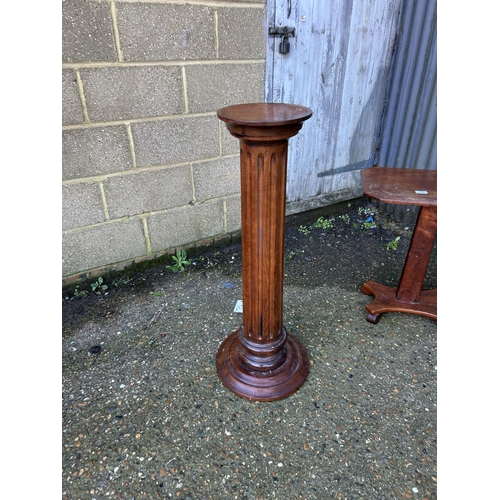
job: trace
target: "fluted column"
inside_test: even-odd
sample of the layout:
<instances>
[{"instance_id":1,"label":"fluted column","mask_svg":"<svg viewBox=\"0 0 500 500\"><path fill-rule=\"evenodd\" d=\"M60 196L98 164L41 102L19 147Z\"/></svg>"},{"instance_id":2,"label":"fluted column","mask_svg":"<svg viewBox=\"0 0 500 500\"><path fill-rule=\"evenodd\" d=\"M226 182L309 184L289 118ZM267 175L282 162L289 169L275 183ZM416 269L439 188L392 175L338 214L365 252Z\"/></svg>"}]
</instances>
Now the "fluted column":
<instances>
[{"instance_id":1,"label":"fluted column","mask_svg":"<svg viewBox=\"0 0 500 500\"><path fill-rule=\"evenodd\" d=\"M298 133L304 121L312 115L311 109L287 104L259 103L233 106L219 110L218 117L225 122L229 132L240 140L242 244L243 324L221 344L216 361L219 377L228 388L240 396L250 399L267 401L284 398L297 390L306 378L309 364L306 351L294 337L288 334L283 325L284 238L288 139Z\"/></svg>"}]
</instances>

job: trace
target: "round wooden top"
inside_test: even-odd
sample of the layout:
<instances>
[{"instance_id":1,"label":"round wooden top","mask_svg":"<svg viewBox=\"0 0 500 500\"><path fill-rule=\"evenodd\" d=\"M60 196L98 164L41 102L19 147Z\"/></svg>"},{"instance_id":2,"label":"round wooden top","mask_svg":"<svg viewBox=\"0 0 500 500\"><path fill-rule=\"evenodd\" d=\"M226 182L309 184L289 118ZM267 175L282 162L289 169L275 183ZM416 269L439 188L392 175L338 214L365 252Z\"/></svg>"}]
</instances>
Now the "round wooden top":
<instances>
[{"instance_id":1,"label":"round wooden top","mask_svg":"<svg viewBox=\"0 0 500 500\"><path fill-rule=\"evenodd\" d=\"M230 106L217 110L218 119L231 124L262 127L275 127L281 125L297 124L309 119L312 115L312 110L306 107L298 105L282 103L249 103Z\"/></svg>"},{"instance_id":2,"label":"round wooden top","mask_svg":"<svg viewBox=\"0 0 500 500\"><path fill-rule=\"evenodd\" d=\"M437 206L437 171L405 168L395 168L375 166L361 171L363 187L363 194L371 198L382 202L396 204L427 206Z\"/></svg>"}]
</instances>

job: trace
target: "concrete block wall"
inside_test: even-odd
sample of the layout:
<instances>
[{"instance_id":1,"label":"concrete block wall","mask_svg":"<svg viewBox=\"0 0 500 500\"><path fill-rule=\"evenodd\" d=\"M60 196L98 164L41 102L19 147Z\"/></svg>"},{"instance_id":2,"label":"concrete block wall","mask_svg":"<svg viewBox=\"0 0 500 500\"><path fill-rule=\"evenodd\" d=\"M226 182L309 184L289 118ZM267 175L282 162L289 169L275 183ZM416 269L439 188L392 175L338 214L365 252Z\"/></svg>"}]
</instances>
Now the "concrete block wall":
<instances>
[{"instance_id":1,"label":"concrete block wall","mask_svg":"<svg viewBox=\"0 0 500 500\"><path fill-rule=\"evenodd\" d=\"M240 230L239 144L216 117L216 109L233 104L264 101L266 25L266 0L194 0L187 2L175 0L62 0L62 234L63 283L101 273L203 241L225 237Z\"/></svg>"}]
</instances>

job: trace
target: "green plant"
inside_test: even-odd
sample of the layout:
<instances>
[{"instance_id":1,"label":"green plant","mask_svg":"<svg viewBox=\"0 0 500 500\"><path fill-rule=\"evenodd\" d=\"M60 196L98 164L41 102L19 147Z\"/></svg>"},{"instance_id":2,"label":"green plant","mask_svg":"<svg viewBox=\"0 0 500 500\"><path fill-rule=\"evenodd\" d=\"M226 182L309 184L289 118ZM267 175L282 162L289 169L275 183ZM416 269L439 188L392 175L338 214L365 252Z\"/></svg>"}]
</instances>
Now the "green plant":
<instances>
[{"instance_id":1,"label":"green plant","mask_svg":"<svg viewBox=\"0 0 500 500\"><path fill-rule=\"evenodd\" d=\"M174 272L185 272L185 266L190 265L191 261L187 259L187 252L184 250L176 250L176 254L171 257L175 264L166 267Z\"/></svg>"},{"instance_id":2,"label":"green plant","mask_svg":"<svg viewBox=\"0 0 500 500\"><path fill-rule=\"evenodd\" d=\"M99 277L96 282L92 283L91 284L92 291L96 294L99 295L104 292L108 289L108 285L104 284L104 281L102 277Z\"/></svg>"},{"instance_id":3,"label":"green plant","mask_svg":"<svg viewBox=\"0 0 500 500\"><path fill-rule=\"evenodd\" d=\"M353 222L353 227L360 230L360 234L363 234L374 228L376 228L376 224L372 222L368 222L358 221L357 222Z\"/></svg>"},{"instance_id":4,"label":"green plant","mask_svg":"<svg viewBox=\"0 0 500 500\"><path fill-rule=\"evenodd\" d=\"M317 219L317 221L312 225L314 226L312 227L325 229L332 228L333 226L331 219L326 219L322 216Z\"/></svg>"},{"instance_id":5,"label":"green plant","mask_svg":"<svg viewBox=\"0 0 500 500\"><path fill-rule=\"evenodd\" d=\"M284 260L285 262L286 263L293 259L298 253L304 253L304 250L295 250L297 251L292 250L286 255Z\"/></svg>"},{"instance_id":6,"label":"green plant","mask_svg":"<svg viewBox=\"0 0 500 500\"><path fill-rule=\"evenodd\" d=\"M342 214L344 215L339 215L339 217L337 217L343 221L343 222L348 223L350 222L350 218L349 214Z\"/></svg>"},{"instance_id":7,"label":"green plant","mask_svg":"<svg viewBox=\"0 0 500 500\"><path fill-rule=\"evenodd\" d=\"M309 234L311 231L306 226L302 225L300 225L298 229L298 231L304 234Z\"/></svg>"},{"instance_id":8,"label":"green plant","mask_svg":"<svg viewBox=\"0 0 500 500\"><path fill-rule=\"evenodd\" d=\"M206 268L210 268L215 267L218 261L217 260L213 260L209 257L201 255L197 258L196 262L193 262L194 266L198 263L202 266Z\"/></svg>"},{"instance_id":9,"label":"green plant","mask_svg":"<svg viewBox=\"0 0 500 500\"><path fill-rule=\"evenodd\" d=\"M78 298L85 297L87 296L88 292L85 290L80 290L80 285L77 285L75 288L74 292L74 296Z\"/></svg>"},{"instance_id":10,"label":"green plant","mask_svg":"<svg viewBox=\"0 0 500 500\"><path fill-rule=\"evenodd\" d=\"M386 248L388 250L396 250L398 246L400 238L400 236L399 236L394 239L394 240L387 243Z\"/></svg>"},{"instance_id":11,"label":"green plant","mask_svg":"<svg viewBox=\"0 0 500 500\"><path fill-rule=\"evenodd\" d=\"M377 227L373 217L375 213L371 207L358 207L357 212L359 217L367 217L364 221L359 219L355 222L352 223L354 227L361 230L362 235L364 230L368 231Z\"/></svg>"},{"instance_id":12,"label":"green plant","mask_svg":"<svg viewBox=\"0 0 500 500\"><path fill-rule=\"evenodd\" d=\"M132 277L131 279L129 276L123 275L125 276L120 276L120 277L114 280L112 284L116 287L122 286L126 285L132 281Z\"/></svg>"}]
</instances>

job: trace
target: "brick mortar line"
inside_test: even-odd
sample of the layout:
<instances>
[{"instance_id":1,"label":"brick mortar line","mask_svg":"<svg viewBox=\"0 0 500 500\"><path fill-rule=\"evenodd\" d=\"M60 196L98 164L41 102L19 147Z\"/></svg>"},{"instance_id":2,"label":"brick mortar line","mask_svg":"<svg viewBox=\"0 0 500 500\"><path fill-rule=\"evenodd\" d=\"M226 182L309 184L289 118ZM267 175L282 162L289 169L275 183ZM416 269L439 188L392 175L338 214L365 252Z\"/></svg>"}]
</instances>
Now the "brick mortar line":
<instances>
[{"instance_id":1,"label":"brick mortar line","mask_svg":"<svg viewBox=\"0 0 500 500\"><path fill-rule=\"evenodd\" d=\"M115 46L119 62L123 62L123 53L121 49L120 38L119 34L117 18L116 5L115 1L111 0L110 3L110 13L112 21L113 33Z\"/></svg>"},{"instance_id":2,"label":"brick mortar line","mask_svg":"<svg viewBox=\"0 0 500 500\"><path fill-rule=\"evenodd\" d=\"M146 255L152 255L151 245L148 226L147 222L147 218L148 216L147 215L142 217L143 229L145 241L146 249Z\"/></svg>"},{"instance_id":3,"label":"brick mortar line","mask_svg":"<svg viewBox=\"0 0 500 500\"><path fill-rule=\"evenodd\" d=\"M180 206L148 212L131 216L125 216L115 219L111 219L108 221L101 222L85 226L81 226L70 229L62 230L62 235L72 234L86 231L87 230L95 228L103 227L114 224L119 224L125 222L129 222L137 220L142 220L149 217L155 216L159 214L164 214L174 212L191 205L187 204ZM213 204L224 201L229 198L236 197L239 193L232 193L222 197L212 198L196 203L196 205Z\"/></svg>"},{"instance_id":4,"label":"brick mortar line","mask_svg":"<svg viewBox=\"0 0 500 500\"><path fill-rule=\"evenodd\" d=\"M117 3L132 3L136 4L147 3L163 4L178 5L196 5L216 7L243 8L266 8L267 2L260 3L250 2L237 2L225 1L216 2L208 0L107 0L110 1L114 1Z\"/></svg>"},{"instance_id":5,"label":"brick mortar line","mask_svg":"<svg viewBox=\"0 0 500 500\"><path fill-rule=\"evenodd\" d=\"M196 197L196 193L194 176L194 172L193 163L191 163L190 166L190 177L192 192L192 199L190 203L188 204L195 204L197 199Z\"/></svg>"},{"instance_id":6,"label":"brick mortar line","mask_svg":"<svg viewBox=\"0 0 500 500\"><path fill-rule=\"evenodd\" d=\"M62 63L62 69L78 69L95 68L118 67L164 66L189 66L215 64L217 65L228 64L253 64L265 62L265 58L252 58L248 59L200 59L196 60L148 61L120 61L70 62L66 62Z\"/></svg>"},{"instance_id":7,"label":"brick mortar line","mask_svg":"<svg viewBox=\"0 0 500 500\"><path fill-rule=\"evenodd\" d=\"M166 165L158 165L142 167L138 167L124 171L114 172L92 176L62 180L62 185L69 185L81 183L101 182L106 180L109 178L117 177L127 175L131 175L142 172L165 170L178 167L195 165L210 161L235 157L239 157L239 153L231 154L204 158L199 160Z\"/></svg>"},{"instance_id":8,"label":"brick mortar line","mask_svg":"<svg viewBox=\"0 0 500 500\"><path fill-rule=\"evenodd\" d=\"M104 213L105 221L110 221L109 211L104 189L103 181L101 181L98 183L101 196L101 200L103 208Z\"/></svg>"},{"instance_id":9,"label":"brick mortar line","mask_svg":"<svg viewBox=\"0 0 500 500\"><path fill-rule=\"evenodd\" d=\"M219 56L219 27L218 16L218 12L219 11L215 10L214 15L214 20L215 40L214 38L215 50L216 57L218 60Z\"/></svg>"},{"instance_id":10,"label":"brick mortar line","mask_svg":"<svg viewBox=\"0 0 500 500\"><path fill-rule=\"evenodd\" d=\"M185 67L186 66L182 66L181 68L181 72L183 89L184 109L184 114L189 114L189 103L188 98L187 79Z\"/></svg>"},{"instance_id":11,"label":"brick mortar line","mask_svg":"<svg viewBox=\"0 0 500 500\"><path fill-rule=\"evenodd\" d=\"M226 200L240 197L241 195L241 194L238 190L238 192L230 194L225 195L225 196L219 198Z\"/></svg>"},{"instance_id":12,"label":"brick mortar line","mask_svg":"<svg viewBox=\"0 0 500 500\"><path fill-rule=\"evenodd\" d=\"M125 222L129 222L137 220L141 220L141 218L146 214L139 214L141 215L130 216L126 216L116 219L111 219L108 221L92 224L85 226L80 226L72 229L62 230L62 235L72 234L86 231L87 230L102 227L104 227L115 224L119 224Z\"/></svg>"},{"instance_id":13,"label":"brick mortar line","mask_svg":"<svg viewBox=\"0 0 500 500\"><path fill-rule=\"evenodd\" d=\"M222 141L222 126L220 118L218 121L218 134L219 152L219 156L223 156L222 152L223 148Z\"/></svg>"},{"instance_id":14,"label":"brick mortar line","mask_svg":"<svg viewBox=\"0 0 500 500\"><path fill-rule=\"evenodd\" d=\"M129 141L130 151L132 163L132 167L133 169L137 169L135 150L135 146L130 122L125 124Z\"/></svg>"},{"instance_id":15,"label":"brick mortar line","mask_svg":"<svg viewBox=\"0 0 500 500\"><path fill-rule=\"evenodd\" d=\"M227 208L226 199L224 199L223 202L223 229L224 233L227 233Z\"/></svg>"},{"instance_id":16,"label":"brick mortar line","mask_svg":"<svg viewBox=\"0 0 500 500\"><path fill-rule=\"evenodd\" d=\"M126 118L128 119L93 122L70 125L63 125L62 130L82 129L99 128L108 126L125 125L129 125L137 123L171 120L188 117L190 118L194 118L210 116L216 116L216 111L209 111L209 112L181 114L171 115L164 115L156 117Z\"/></svg>"},{"instance_id":17,"label":"brick mortar line","mask_svg":"<svg viewBox=\"0 0 500 500\"><path fill-rule=\"evenodd\" d=\"M89 123L90 119L88 113L85 95L83 87L83 82L82 82L80 73L78 69L74 70L77 83L78 91L81 103L83 116L84 120L84 123Z\"/></svg>"}]
</instances>

